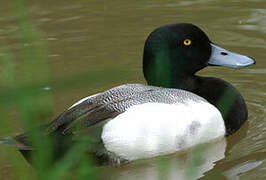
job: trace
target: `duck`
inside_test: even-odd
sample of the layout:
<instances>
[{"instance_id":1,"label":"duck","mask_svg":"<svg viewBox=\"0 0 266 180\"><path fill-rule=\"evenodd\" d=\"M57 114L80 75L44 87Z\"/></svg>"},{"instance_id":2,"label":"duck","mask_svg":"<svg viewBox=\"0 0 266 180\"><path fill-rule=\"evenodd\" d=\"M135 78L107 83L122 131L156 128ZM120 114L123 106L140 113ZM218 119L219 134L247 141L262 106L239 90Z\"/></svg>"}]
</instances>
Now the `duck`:
<instances>
[{"instance_id":1,"label":"duck","mask_svg":"<svg viewBox=\"0 0 266 180\"><path fill-rule=\"evenodd\" d=\"M54 139L54 150L57 157L62 156L72 147L75 134L81 132L92 139L97 144L92 152L95 157L104 164L113 165L119 165L136 160L171 154L188 148L233 134L247 121L248 113L245 101L241 94L233 85L219 78L199 76L195 73L208 66L225 66L235 68L240 68L255 64L255 60L247 56L231 52L214 44L199 27L189 23L176 23L158 27L150 33L145 42L143 56L143 73L148 85L140 84L124 84L84 98L71 106L54 120L38 129ZM13 137L0 139L2 143L15 146L29 162L33 148L27 132Z\"/></svg>"}]
</instances>

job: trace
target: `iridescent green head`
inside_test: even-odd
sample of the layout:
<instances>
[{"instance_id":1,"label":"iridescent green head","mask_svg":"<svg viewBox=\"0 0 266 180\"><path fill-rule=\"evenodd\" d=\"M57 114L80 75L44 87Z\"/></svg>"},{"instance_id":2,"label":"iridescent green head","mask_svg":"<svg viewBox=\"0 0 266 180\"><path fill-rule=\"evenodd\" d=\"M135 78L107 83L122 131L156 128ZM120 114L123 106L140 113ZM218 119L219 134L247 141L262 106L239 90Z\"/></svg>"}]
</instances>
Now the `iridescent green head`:
<instances>
[{"instance_id":1,"label":"iridescent green head","mask_svg":"<svg viewBox=\"0 0 266 180\"><path fill-rule=\"evenodd\" d=\"M143 64L143 70L145 78L150 86L151 85L165 87L169 87L182 88L182 83L187 77L192 76L198 71L210 64L234 67L243 67L254 63L254 60L244 56L229 52L211 43L206 34L200 29L192 24L184 23L180 23L178 24L173 24L160 27L154 30L147 39L144 47Z\"/></svg>"}]
</instances>

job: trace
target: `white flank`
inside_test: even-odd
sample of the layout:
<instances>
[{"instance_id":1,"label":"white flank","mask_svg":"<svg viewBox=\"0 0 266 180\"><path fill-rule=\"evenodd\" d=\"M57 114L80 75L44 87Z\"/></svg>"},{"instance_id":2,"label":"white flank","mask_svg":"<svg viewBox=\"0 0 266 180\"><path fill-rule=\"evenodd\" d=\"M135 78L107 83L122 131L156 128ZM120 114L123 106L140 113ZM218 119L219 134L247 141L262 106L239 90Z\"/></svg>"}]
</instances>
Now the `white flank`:
<instances>
[{"instance_id":1,"label":"white flank","mask_svg":"<svg viewBox=\"0 0 266 180\"><path fill-rule=\"evenodd\" d=\"M191 101L184 104L171 104L147 103L130 107L127 111L119 115L105 124L103 128L102 137L103 142L107 150L114 153L119 156L129 160L133 160L152 157L160 155L168 154L188 148L197 144L207 142L213 139L216 139L225 135L225 129L224 122L220 113L213 105L205 102L197 102Z\"/></svg>"}]
</instances>

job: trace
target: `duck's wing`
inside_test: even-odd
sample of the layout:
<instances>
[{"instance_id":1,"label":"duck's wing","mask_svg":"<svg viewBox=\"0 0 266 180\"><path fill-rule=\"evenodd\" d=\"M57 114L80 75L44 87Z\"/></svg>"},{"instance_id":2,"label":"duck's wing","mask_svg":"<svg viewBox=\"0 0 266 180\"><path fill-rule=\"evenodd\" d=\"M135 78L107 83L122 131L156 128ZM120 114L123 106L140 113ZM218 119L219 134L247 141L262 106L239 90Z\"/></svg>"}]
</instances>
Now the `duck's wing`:
<instances>
[{"instance_id":1,"label":"duck's wing","mask_svg":"<svg viewBox=\"0 0 266 180\"><path fill-rule=\"evenodd\" d=\"M92 126L102 125L104 123L109 120L126 111L131 106L150 102L159 103L174 104L181 103L185 103L189 101L207 101L202 98L192 93L183 90L162 88L158 87L150 86L139 84L128 84L119 86L98 94L85 98L72 106L53 121L48 125L47 132L60 131L64 134L68 133L73 127L81 129L87 129Z\"/></svg>"}]
</instances>

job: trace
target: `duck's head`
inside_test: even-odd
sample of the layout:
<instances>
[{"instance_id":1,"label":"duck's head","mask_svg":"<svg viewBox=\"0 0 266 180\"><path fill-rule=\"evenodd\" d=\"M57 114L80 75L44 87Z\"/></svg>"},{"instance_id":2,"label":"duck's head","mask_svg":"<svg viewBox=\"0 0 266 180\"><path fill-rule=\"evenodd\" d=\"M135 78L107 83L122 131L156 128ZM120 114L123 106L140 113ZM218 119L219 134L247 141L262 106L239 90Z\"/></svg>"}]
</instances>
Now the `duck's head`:
<instances>
[{"instance_id":1,"label":"duck's head","mask_svg":"<svg viewBox=\"0 0 266 180\"><path fill-rule=\"evenodd\" d=\"M186 23L180 23L178 24L173 24L160 27L156 29L150 34L145 43L143 59L143 67L144 75L149 85L152 85L166 87L177 87L179 82L189 77L193 76L196 72L209 65L227 66L237 68L244 67L255 63L254 60L246 56L230 52L212 43L203 31L194 25Z\"/></svg>"}]
</instances>

